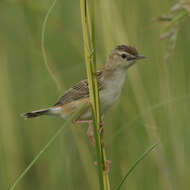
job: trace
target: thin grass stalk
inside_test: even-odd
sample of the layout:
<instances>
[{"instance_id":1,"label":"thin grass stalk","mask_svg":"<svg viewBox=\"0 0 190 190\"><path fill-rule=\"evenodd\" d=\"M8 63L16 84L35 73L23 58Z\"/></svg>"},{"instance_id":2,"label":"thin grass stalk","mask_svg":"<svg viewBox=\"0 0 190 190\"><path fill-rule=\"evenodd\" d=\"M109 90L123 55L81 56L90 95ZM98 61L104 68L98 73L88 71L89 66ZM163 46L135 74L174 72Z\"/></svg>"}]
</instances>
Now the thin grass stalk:
<instances>
[{"instance_id":1,"label":"thin grass stalk","mask_svg":"<svg viewBox=\"0 0 190 190\"><path fill-rule=\"evenodd\" d=\"M83 109L88 105L85 104L83 105L69 118L65 121L64 125L57 130L57 131L50 139L47 143L35 157L25 169L17 178L13 184L10 188L10 190L14 190L16 186L28 172L41 156L52 144L63 131L71 122L81 111Z\"/></svg>"},{"instance_id":2,"label":"thin grass stalk","mask_svg":"<svg viewBox=\"0 0 190 190\"><path fill-rule=\"evenodd\" d=\"M61 86L58 79L57 78L55 72L53 72L53 70L51 68L50 64L48 62L47 55L45 47L45 33L47 25L48 19L52 11L56 4L57 0L54 0L52 4L48 10L45 16L42 26L41 41L41 49L44 62L45 65L51 77L54 81L56 85L58 90L61 91Z\"/></svg>"},{"instance_id":3,"label":"thin grass stalk","mask_svg":"<svg viewBox=\"0 0 190 190\"><path fill-rule=\"evenodd\" d=\"M96 145L96 149L98 164L98 169L99 183L100 189L105 190L110 190L110 185L108 175L106 171L106 158L103 140L103 135L100 135L99 132L101 120L100 110L99 95L97 78L96 73L96 60L95 43L95 39L94 18L95 20L94 5L95 1L91 1L90 5L89 3L89 8L86 0L81 0L80 2L81 10L82 26L84 45L85 60L87 73L89 87L90 101L91 106L92 110L92 115L94 127L94 133Z\"/></svg>"},{"instance_id":4,"label":"thin grass stalk","mask_svg":"<svg viewBox=\"0 0 190 190\"><path fill-rule=\"evenodd\" d=\"M126 173L125 175L118 186L117 186L115 190L120 190L121 188L121 187L127 179L128 177L139 164L142 160L144 160L145 157L149 155L149 153L159 144L154 144L146 150L134 163Z\"/></svg>"},{"instance_id":5,"label":"thin grass stalk","mask_svg":"<svg viewBox=\"0 0 190 190\"><path fill-rule=\"evenodd\" d=\"M87 22L87 5L85 0L81 0L80 3L81 11L82 27L83 35L84 47L85 59L87 74L89 87L90 101L92 109L92 116L94 123L94 125L96 125L95 116L95 105L94 103L95 101L94 96L95 98L94 92L93 81L92 76L93 76L92 72L91 63L91 59L89 43L88 39ZM98 159L98 172L100 189L104 189L103 177L100 165L101 165L101 157L100 150L99 146L96 146L97 155ZM99 138L97 141L97 135L95 135L96 145L101 143L97 142L98 140L99 142Z\"/></svg>"},{"instance_id":6,"label":"thin grass stalk","mask_svg":"<svg viewBox=\"0 0 190 190\"><path fill-rule=\"evenodd\" d=\"M92 62L94 81L95 94L96 102L96 115L97 125L98 129L100 127L101 119L99 97L98 83L96 73L96 57L95 40L95 0L92 0L90 4L90 8L91 18L90 16L91 26L90 30L91 38L91 43L93 54L92 58ZM110 185L109 178L108 174L106 170L106 154L104 146L103 137L103 132L100 137L100 142L102 153L103 169L104 167L103 173L104 171L103 175L106 187L106 189L110 190Z\"/></svg>"}]
</instances>

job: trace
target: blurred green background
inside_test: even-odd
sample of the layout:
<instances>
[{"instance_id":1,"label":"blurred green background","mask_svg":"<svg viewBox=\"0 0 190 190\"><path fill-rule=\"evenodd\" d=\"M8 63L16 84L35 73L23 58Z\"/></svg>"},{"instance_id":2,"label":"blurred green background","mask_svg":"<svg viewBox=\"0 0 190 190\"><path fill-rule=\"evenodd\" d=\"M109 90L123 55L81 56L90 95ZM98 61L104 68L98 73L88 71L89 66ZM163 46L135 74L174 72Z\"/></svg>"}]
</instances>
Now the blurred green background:
<instances>
[{"instance_id":1,"label":"blurred green background","mask_svg":"<svg viewBox=\"0 0 190 190\"><path fill-rule=\"evenodd\" d=\"M190 47L190 30L189 17L180 23L175 46L168 60L164 58L168 51L169 40L161 41L160 37L166 26L161 23L155 22L154 18L168 12L177 1L169 0L154 1L150 0L105 0L96 2L96 33L97 63L98 69L103 65L109 52L118 44L127 44L134 45L141 54L145 55L147 59L138 63L129 70L126 79L126 83L119 101L105 117L105 144L108 158L112 161L110 175L112 190L118 184L125 173L139 156L150 146L154 143L159 143L158 147L137 167L121 189L144 190L186 190L190 188L190 169L189 165L190 155L190 67L189 63L190 57L189 51ZM1 190L9 189L15 180L47 142L52 135L63 125L64 121L55 117L42 117L30 120L25 120L20 117L21 113L53 105L61 93L86 75L83 52L83 47L80 12L80 1L58 0L49 18L45 35L45 44L49 65L61 88L60 92L52 79L43 60L41 49L41 31L43 20L52 1L38 0L0 0L0 7L0 186ZM79 190L90 189L88 190L98 190L98 181L96 167L92 164L96 160L95 151L86 136L87 125L77 126L70 125L43 155L21 181L15 189L22 190L50 190L54 189Z\"/></svg>"}]
</instances>

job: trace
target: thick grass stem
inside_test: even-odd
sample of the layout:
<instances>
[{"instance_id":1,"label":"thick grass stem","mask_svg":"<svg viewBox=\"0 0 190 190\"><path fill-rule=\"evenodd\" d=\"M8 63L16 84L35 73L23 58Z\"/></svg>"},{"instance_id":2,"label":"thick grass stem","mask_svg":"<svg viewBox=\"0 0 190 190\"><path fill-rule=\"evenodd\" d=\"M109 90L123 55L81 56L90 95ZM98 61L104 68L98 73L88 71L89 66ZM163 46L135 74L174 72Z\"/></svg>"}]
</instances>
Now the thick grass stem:
<instances>
[{"instance_id":1,"label":"thick grass stem","mask_svg":"<svg viewBox=\"0 0 190 190\"><path fill-rule=\"evenodd\" d=\"M94 0L89 2L89 4L87 0L81 0L80 3L81 7L82 29L83 33L84 47L85 59L88 81L89 86L90 102L92 110L92 115L94 126L94 133L96 145L96 149L98 164L98 172L100 189L103 190L110 190L110 186L108 174L106 170L106 157L103 140L103 133L101 136L99 132L101 120L100 109L99 97L98 84L96 73L96 59L95 38L95 30L94 26L95 14L94 6L95 8L95 2Z\"/></svg>"}]
</instances>

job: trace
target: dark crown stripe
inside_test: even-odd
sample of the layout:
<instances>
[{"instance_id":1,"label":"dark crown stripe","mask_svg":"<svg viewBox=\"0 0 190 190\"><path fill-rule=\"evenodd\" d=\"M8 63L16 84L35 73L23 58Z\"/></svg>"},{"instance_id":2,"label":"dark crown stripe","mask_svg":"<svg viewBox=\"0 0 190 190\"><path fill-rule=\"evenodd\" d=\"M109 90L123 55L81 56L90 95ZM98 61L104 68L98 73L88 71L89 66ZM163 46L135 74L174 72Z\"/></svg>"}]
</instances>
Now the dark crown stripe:
<instances>
[{"instance_id":1,"label":"dark crown stripe","mask_svg":"<svg viewBox=\"0 0 190 190\"><path fill-rule=\"evenodd\" d=\"M137 50L135 50L137 49L131 46L124 45L120 45L115 48L120 51L124 51L135 56L139 55L138 54Z\"/></svg>"}]
</instances>

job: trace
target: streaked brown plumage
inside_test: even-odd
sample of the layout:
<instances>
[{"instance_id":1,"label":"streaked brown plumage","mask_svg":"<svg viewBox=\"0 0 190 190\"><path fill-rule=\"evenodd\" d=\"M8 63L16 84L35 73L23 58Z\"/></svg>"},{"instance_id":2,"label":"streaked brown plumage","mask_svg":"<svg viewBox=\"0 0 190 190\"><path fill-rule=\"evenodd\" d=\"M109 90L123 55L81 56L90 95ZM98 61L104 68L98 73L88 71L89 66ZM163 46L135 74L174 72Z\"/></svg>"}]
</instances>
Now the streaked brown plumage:
<instances>
[{"instance_id":1,"label":"streaked brown plumage","mask_svg":"<svg viewBox=\"0 0 190 190\"><path fill-rule=\"evenodd\" d=\"M102 115L117 101L121 92L125 79L126 70L132 65L134 64L136 60L144 58L144 56L140 56L135 48L130 46L124 45L120 45L115 48L108 57L107 62L101 70L97 72L98 84L100 98L101 110ZM31 118L36 117L42 115L56 115L60 116L65 119L66 119L73 113L82 105L89 102L89 94L88 83L87 78L79 82L65 92L52 107L45 109L29 112L23 115L26 118ZM85 109L77 119L77 121L82 120L87 120L91 118L91 114L89 109Z\"/></svg>"},{"instance_id":2,"label":"streaked brown plumage","mask_svg":"<svg viewBox=\"0 0 190 190\"><path fill-rule=\"evenodd\" d=\"M73 101L78 100L82 98L86 98L89 97L88 81L89 80L85 79L79 82L69 89L62 95L64 96L61 96L55 104L54 106L59 106L69 103ZM98 71L100 72L97 72L98 85L100 91L103 88L103 84L101 79L102 75L102 71Z\"/></svg>"}]
</instances>

